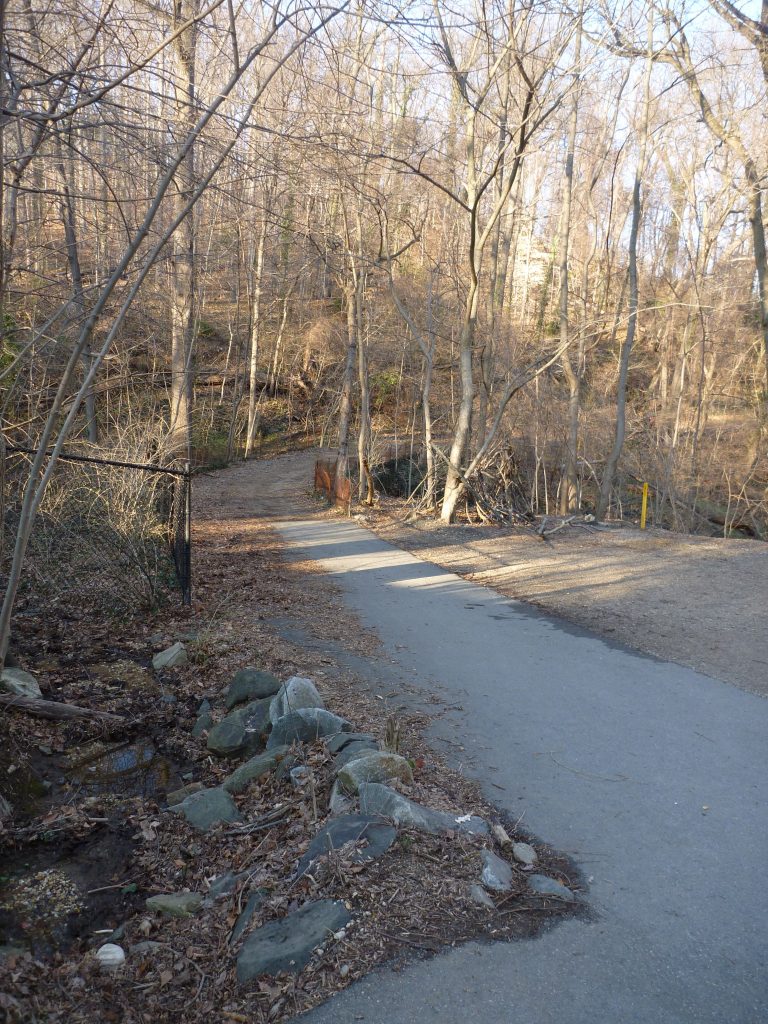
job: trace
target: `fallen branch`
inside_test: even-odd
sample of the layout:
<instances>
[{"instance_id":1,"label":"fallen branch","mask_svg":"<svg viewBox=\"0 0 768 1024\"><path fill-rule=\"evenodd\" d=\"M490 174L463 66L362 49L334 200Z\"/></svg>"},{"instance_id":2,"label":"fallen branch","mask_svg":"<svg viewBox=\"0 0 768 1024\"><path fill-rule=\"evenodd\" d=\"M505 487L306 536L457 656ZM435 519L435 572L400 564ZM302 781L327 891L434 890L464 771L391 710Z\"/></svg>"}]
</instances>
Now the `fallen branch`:
<instances>
[{"instance_id":1,"label":"fallen branch","mask_svg":"<svg viewBox=\"0 0 768 1024\"><path fill-rule=\"evenodd\" d=\"M110 713L81 707L70 704L12 694L0 694L0 707L6 707L25 711L34 716L55 720L63 720L79 718L90 718L112 724L120 724L126 721L124 717Z\"/></svg>"}]
</instances>

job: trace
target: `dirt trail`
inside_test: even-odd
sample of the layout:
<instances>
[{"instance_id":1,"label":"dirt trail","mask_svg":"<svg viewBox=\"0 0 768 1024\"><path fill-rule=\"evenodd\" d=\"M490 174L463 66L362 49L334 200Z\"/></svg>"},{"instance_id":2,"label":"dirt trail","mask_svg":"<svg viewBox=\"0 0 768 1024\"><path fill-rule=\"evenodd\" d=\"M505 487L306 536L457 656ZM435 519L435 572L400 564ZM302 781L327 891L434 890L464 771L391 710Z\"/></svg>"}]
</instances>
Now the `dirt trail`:
<instances>
[{"instance_id":1,"label":"dirt trail","mask_svg":"<svg viewBox=\"0 0 768 1024\"><path fill-rule=\"evenodd\" d=\"M652 655L684 665L762 695L768 695L768 631L765 624L768 605L768 545L757 541L691 537L658 530L617 529L610 531L570 528L543 542L531 531L462 526L444 527L427 518L402 523L398 504L385 501L381 508L357 519L392 543L475 582L557 614L600 635ZM310 496L313 463L321 452L305 451L272 460L235 467L217 476L231 507L284 517L320 513Z\"/></svg>"}]
</instances>

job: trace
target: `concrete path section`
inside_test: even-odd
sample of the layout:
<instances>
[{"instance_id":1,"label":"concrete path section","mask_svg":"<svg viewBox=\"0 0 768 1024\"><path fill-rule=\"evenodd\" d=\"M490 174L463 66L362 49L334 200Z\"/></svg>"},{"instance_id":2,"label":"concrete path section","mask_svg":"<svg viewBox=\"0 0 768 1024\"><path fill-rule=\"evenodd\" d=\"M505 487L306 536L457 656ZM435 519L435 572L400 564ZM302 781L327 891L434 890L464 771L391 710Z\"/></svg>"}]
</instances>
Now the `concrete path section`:
<instances>
[{"instance_id":1,"label":"concrete path section","mask_svg":"<svg viewBox=\"0 0 768 1024\"><path fill-rule=\"evenodd\" d=\"M545 841L571 855L581 870L594 913L590 920L567 920L532 942L466 946L424 962L370 976L309 1015L314 1024L428 1024L501 1024L518 1021L534 1024L766 1024L768 1016L768 701L710 678L619 648L395 549L352 523L310 520L275 523L297 558L311 558L332 574L365 625L374 629L403 675L426 695L436 693L454 707L434 724L432 740L445 744L453 762L484 782L485 794Z\"/></svg>"}]
</instances>

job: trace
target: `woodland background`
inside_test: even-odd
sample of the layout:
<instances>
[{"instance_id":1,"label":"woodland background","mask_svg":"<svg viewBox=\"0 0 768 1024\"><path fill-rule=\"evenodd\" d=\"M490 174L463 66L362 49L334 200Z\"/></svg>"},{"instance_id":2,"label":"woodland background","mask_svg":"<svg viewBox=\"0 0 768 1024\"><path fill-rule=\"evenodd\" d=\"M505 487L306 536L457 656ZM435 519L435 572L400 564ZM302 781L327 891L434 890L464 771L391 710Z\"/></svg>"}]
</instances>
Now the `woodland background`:
<instances>
[{"instance_id":1,"label":"woodland background","mask_svg":"<svg viewBox=\"0 0 768 1024\"><path fill-rule=\"evenodd\" d=\"M351 475L364 500L371 475L450 522L460 512L502 524L540 513L592 512L601 518L636 514L642 481L650 484L654 522L677 529L765 537L767 508L768 283L764 220L768 3L692 2L374 2L327 3L175 0L20 0L2 5L0 306L5 498L0 658L30 556L58 550L35 544L42 524L68 523L69 536L97 516L135 550L163 528L154 484L117 470L79 475L59 459L62 451L149 464L212 467L259 453L273 438L311 439L338 448L337 483Z\"/></svg>"}]
</instances>

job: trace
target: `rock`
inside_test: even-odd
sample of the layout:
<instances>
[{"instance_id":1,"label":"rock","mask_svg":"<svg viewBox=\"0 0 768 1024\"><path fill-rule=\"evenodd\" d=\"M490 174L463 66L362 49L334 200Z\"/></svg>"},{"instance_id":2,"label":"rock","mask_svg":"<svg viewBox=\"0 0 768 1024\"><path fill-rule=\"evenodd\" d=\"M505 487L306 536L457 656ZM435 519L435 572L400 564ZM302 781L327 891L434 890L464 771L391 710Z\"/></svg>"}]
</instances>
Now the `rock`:
<instances>
[{"instance_id":1,"label":"rock","mask_svg":"<svg viewBox=\"0 0 768 1024\"><path fill-rule=\"evenodd\" d=\"M346 791L350 793L357 793L361 783L381 783L395 778L409 785L413 780L412 770L407 760L399 755L384 751L373 751L366 754L362 754L345 765L338 774L338 780Z\"/></svg>"},{"instance_id":2,"label":"rock","mask_svg":"<svg viewBox=\"0 0 768 1024\"><path fill-rule=\"evenodd\" d=\"M274 727L278 720L292 712L305 708L324 708L324 703L315 686L310 679L296 676L292 676L282 685L273 699L270 710L270 719ZM333 731L342 731L340 728Z\"/></svg>"},{"instance_id":3,"label":"rock","mask_svg":"<svg viewBox=\"0 0 768 1024\"><path fill-rule=\"evenodd\" d=\"M197 709L197 715L201 716L208 713L212 711L212 706L209 700L205 697Z\"/></svg>"},{"instance_id":4,"label":"rock","mask_svg":"<svg viewBox=\"0 0 768 1024\"><path fill-rule=\"evenodd\" d=\"M28 953L29 949L18 944L12 943L2 943L0 946L0 962L6 958L22 956Z\"/></svg>"},{"instance_id":5,"label":"rock","mask_svg":"<svg viewBox=\"0 0 768 1024\"><path fill-rule=\"evenodd\" d=\"M202 790L189 796L180 803L172 807L173 811L182 813L191 825L201 831L207 831L216 825L225 822L235 822L241 820L241 816L230 794L221 787L217 787Z\"/></svg>"},{"instance_id":6,"label":"rock","mask_svg":"<svg viewBox=\"0 0 768 1024\"><path fill-rule=\"evenodd\" d=\"M199 715L191 731L192 737L199 738L205 733L210 732L214 725L214 720L212 714L209 712L204 712L203 714Z\"/></svg>"},{"instance_id":7,"label":"rock","mask_svg":"<svg viewBox=\"0 0 768 1024\"><path fill-rule=\"evenodd\" d=\"M330 754L335 756L351 743L361 743L366 744L372 748L378 749L378 745L371 734L355 733L351 732L345 733L342 732L328 737L324 741Z\"/></svg>"},{"instance_id":8,"label":"rock","mask_svg":"<svg viewBox=\"0 0 768 1024\"><path fill-rule=\"evenodd\" d=\"M329 935L346 925L351 918L342 901L323 900L306 904L297 911L279 920L270 922L253 932L246 940L237 959L237 979L241 984L255 979L264 974L274 975L282 971L297 973L303 969L309 961L315 948L325 941Z\"/></svg>"},{"instance_id":9,"label":"rock","mask_svg":"<svg viewBox=\"0 0 768 1024\"><path fill-rule=\"evenodd\" d=\"M238 767L222 784L222 788L233 795L243 792L251 782L256 780L275 769L279 761L284 757L288 750L288 746L282 746L255 756Z\"/></svg>"},{"instance_id":10,"label":"rock","mask_svg":"<svg viewBox=\"0 0 768 1024\"><path fill-rule=\"evenodd\" d=\"M171 894L159 894L148 898L145 902L147 909L157 912L169 917L185 917L193 915L200 907L202 903L202 896L198 893L173 893Z\"/></svg>"},{"instance_id":11,"label":"rock","mask_svg":"<svg viewBox=\"0 0 768 1024\"><path fill-rule=\"evenodd\" d=\"M175 695L171 694L163 694L160 699L162 703L169 705L174 705L178 703L178 699Z\"/></svg>"},{"instance_id":12,"label":"rock","mask_svg":"<svg viewBox=\"0 0 768 1024\"><path fill-rule=\"evenodd\" d=\"M287 714L277 719L267 742L267 749L273 749L278 746L289 744L297 740L304 742L313 742L324 736L351 729L349 722L323 709L316 707L307 707Z\"/></svg>"},{"instance_id":13,"label":"rock","mask_svg":"<svg viewBox=\"0 0 768 1024\"><path fill-rule=\"evenodd\" d=\"M353 802L343 791L337 779L333 785L329 797L329 811L331 815L340 815L349 813L353 808Z\"/></svg>"},{"instance_id":14,"label":"rock","mask_svg":"<svg viewBox=\"0 0 768 1024\"><path fill-rule=\"evenodd\" d=\"M232 712L215 725L209 732L207 742L208 749L220 756L230 758L255 754L263 745L263 740L269 724L269 698L252 702Z\"/></svg>"},{"instance_id":15,"label":"rock","mask_svg":"<svg viewBox=\"0 0 768 1024\"><path fill-rule=\"evenodd\" d=\"M110 971L118 969L124 965L126 960L126 954L122 947L116 944L108 942L101 946L96 952L95 956L100 968L104 971Z\"/></svg>"},{"instance_id":16,"label":"rock","mask_svg":"<svg viewBox=\"0 0 768 1024\"><path fill-rule=\"evenodd\" d=\"M482 850L481 855L483 866L481 880L484 886L488 889L495 892L509 892L513 887L513 873L509 864L504 860L489 850Z\"/></svg>"},{"instance_id":17,"label":"rock","mask_svg":"<svg viewBox=\"0 0 768 1024\"><path fill-rule=\"evenodd\" d=\"M290 772L296 763L297 759L293 753L287 753L279 763L275 771L275 781L282 781L290 776ZM287 749L283 747L275 748L276 749Z\"/></svg>"},{"instance_id":18,"label":"rock","mask_svg":"<svg viewBox=\"0 0 768 1024\"><path fill-rule=\"evenodd\" d=\"M475 883L470 886L469 894L471 899L477 904L491 910L497 909L493 901L482 886Z\"/></svg>"},{"instance_id":19,"label":"rock","mask_svg":"<svg viewBox=\"0 0 768 1024\"><path fill-rule=\"evenodd\" d=\"M271 698L281 689L280 681L271 673L263 672L251 667L247 667L236 672L227 690L226 705L229 710L239 704L258 699Z\"/></svg>"},{"instance_id":20,"label":"rock","mask_svg":"<svg viewBox=\"0 0 768 1024\"><path fill-rule=\"evenodd\" d=\"M185 646L180 642L176 642L170 647L154 656L152 660L153 668L157 671L181 666L187 664L188 660L188 656Z\"/></svg>"},{"instance_id":21,"label":"rock","mask_svg":"<svg viewBox=\"0 0 768 1024\"><path fill-rule=\"evenodd\" d=\"M561 883L542 874L534 874L527 877L526 881L530 889L539 895L551 897L569 901L576 901L577 897L570 889Z\"/></svg>"},{"instance_id":22,"label":"rock","mask_svg":"<svg viewBox=\"0 0 768 1024\"><path fill-rule=\"evenodd\" d=\"M378 751L378 747L374 744L367 741L357 741L346 746L334 759L334 765L337 771L343 767L348 763L363 755Z\"/></svg>"},{"instance_id":23,"label":"rock","mask_svg":"<svg viewBox=\"0 0 768 1024\"><path fill-rule=\"evenodd\" d=\"M348 859L353 863L363 863L377 858L388 850L396 838L396 831L393 827L385 825L373 818L361 815L349 814L331 819L313 838L306 853L300 859L297 868L297 879L310 870L314 862L352 841L367 841L366 846L351 853Z\"/></svg>"},{"instance_id":24,"label":"rock","mask_svg":"<svg viewBox=\"0 0 768 1024\"><path fill-rule=\"evenodd\" d=\"M230 894L234 890L239 880L245 875L227 872L211 880L208 893L204 901L204 905L209 906L213 905L219 897Z\"/></svg>"},{"instance_id":25,"label":"rock","mask_svg":"<svg viewBox=\"0 0 768 1024\"><path fill-rule=\"evenodd\" d=\"M11 803L0 793L0 822L1 822L11 817L13 813L13 808Z\"/></svg>"},{"instance_id":26,"label":"rock","mask_svg":"<svg viewBox=\"0 0 768 1024\"><path fill-rule=\"evenodd\" d=\"M515 842L512 847L512 853L515 860L524 865L531 866L538 862L538 858L537 853L533 847L526 843L520 842Z\"/></svg>"},{"instance_id":27,"label":"rock","mask_svg":"<svg viewBox=\"0 0 768 1024\"><path fill-rule=\"evenodd\" d=\"M0 676L0 689L13 694L38 699L42 699L42 693L34 676L19 668L5 667Z\"/></svg>"},{"instance_id":28,"label":"rock","mask_svg":"<svg viewBox=\"0 0 768 1024\"><path fill-rule=\"evenodd\" d=\"M512 841L505 829L501 824L494 824L492 827L492 832L494 837L502 848L512 845Z\"/></svg>"},{"instance_id":29,"label":"rock","mask_svg":"<svg viewBox=\"0 0 768 1024\"><path fill-rule=\"evenodd\" d=\"M131 953L140 956L152 954L165 948L164 944L156 941L148 940L143 940L131 946Z\"/></svg>"},{"instance_id":30,"label":"rock","mask_svg":"<svg viewBox=\"0 0 768 1024\"><path fill-rule=\"evenodd\" d=\"M397 826L414 828L434 834L449 831L457 831L486 836L490 831L484 819L470 815L454 815L446 812L429 809L410 800L388 787L377 783L360 783L359 788L360 806L362 814L379 815L392 819Z\"/></svg>"},{"instance_id":31,"label":"rock","mask_svg":"<svg viewBox=\"0 0 768 1024\"><path fill-rule=\"evenodd\" d=\"M266 889L256 889L249 897L243 909L239 915L232 930L229 940L229 945L234 945L238 942L248 925L254 913L263 902L268 893Z\"/></svg>"},{"instance_id":32,"label":"rock","mask_svg":"<svg viewBox=\"0 0 768 1024\"><path fill-rule=\"evenodd\" d=\"M289 776L291 783L297 790L303 789L309 782L312 776L310 768L304 765L299 765L290 769Z\"/></svg>"},{"instance_id":33,"label":"rock","mask_svg":"<svg viewBox=\"0 0 768 1024\"><path fill-rule=\"evenodd\" d=\"M203 783L199 782L193 782L167 794L166 801L169 807L182 803L187 797L203 789Z\"/></svg>"}]
</instances>

